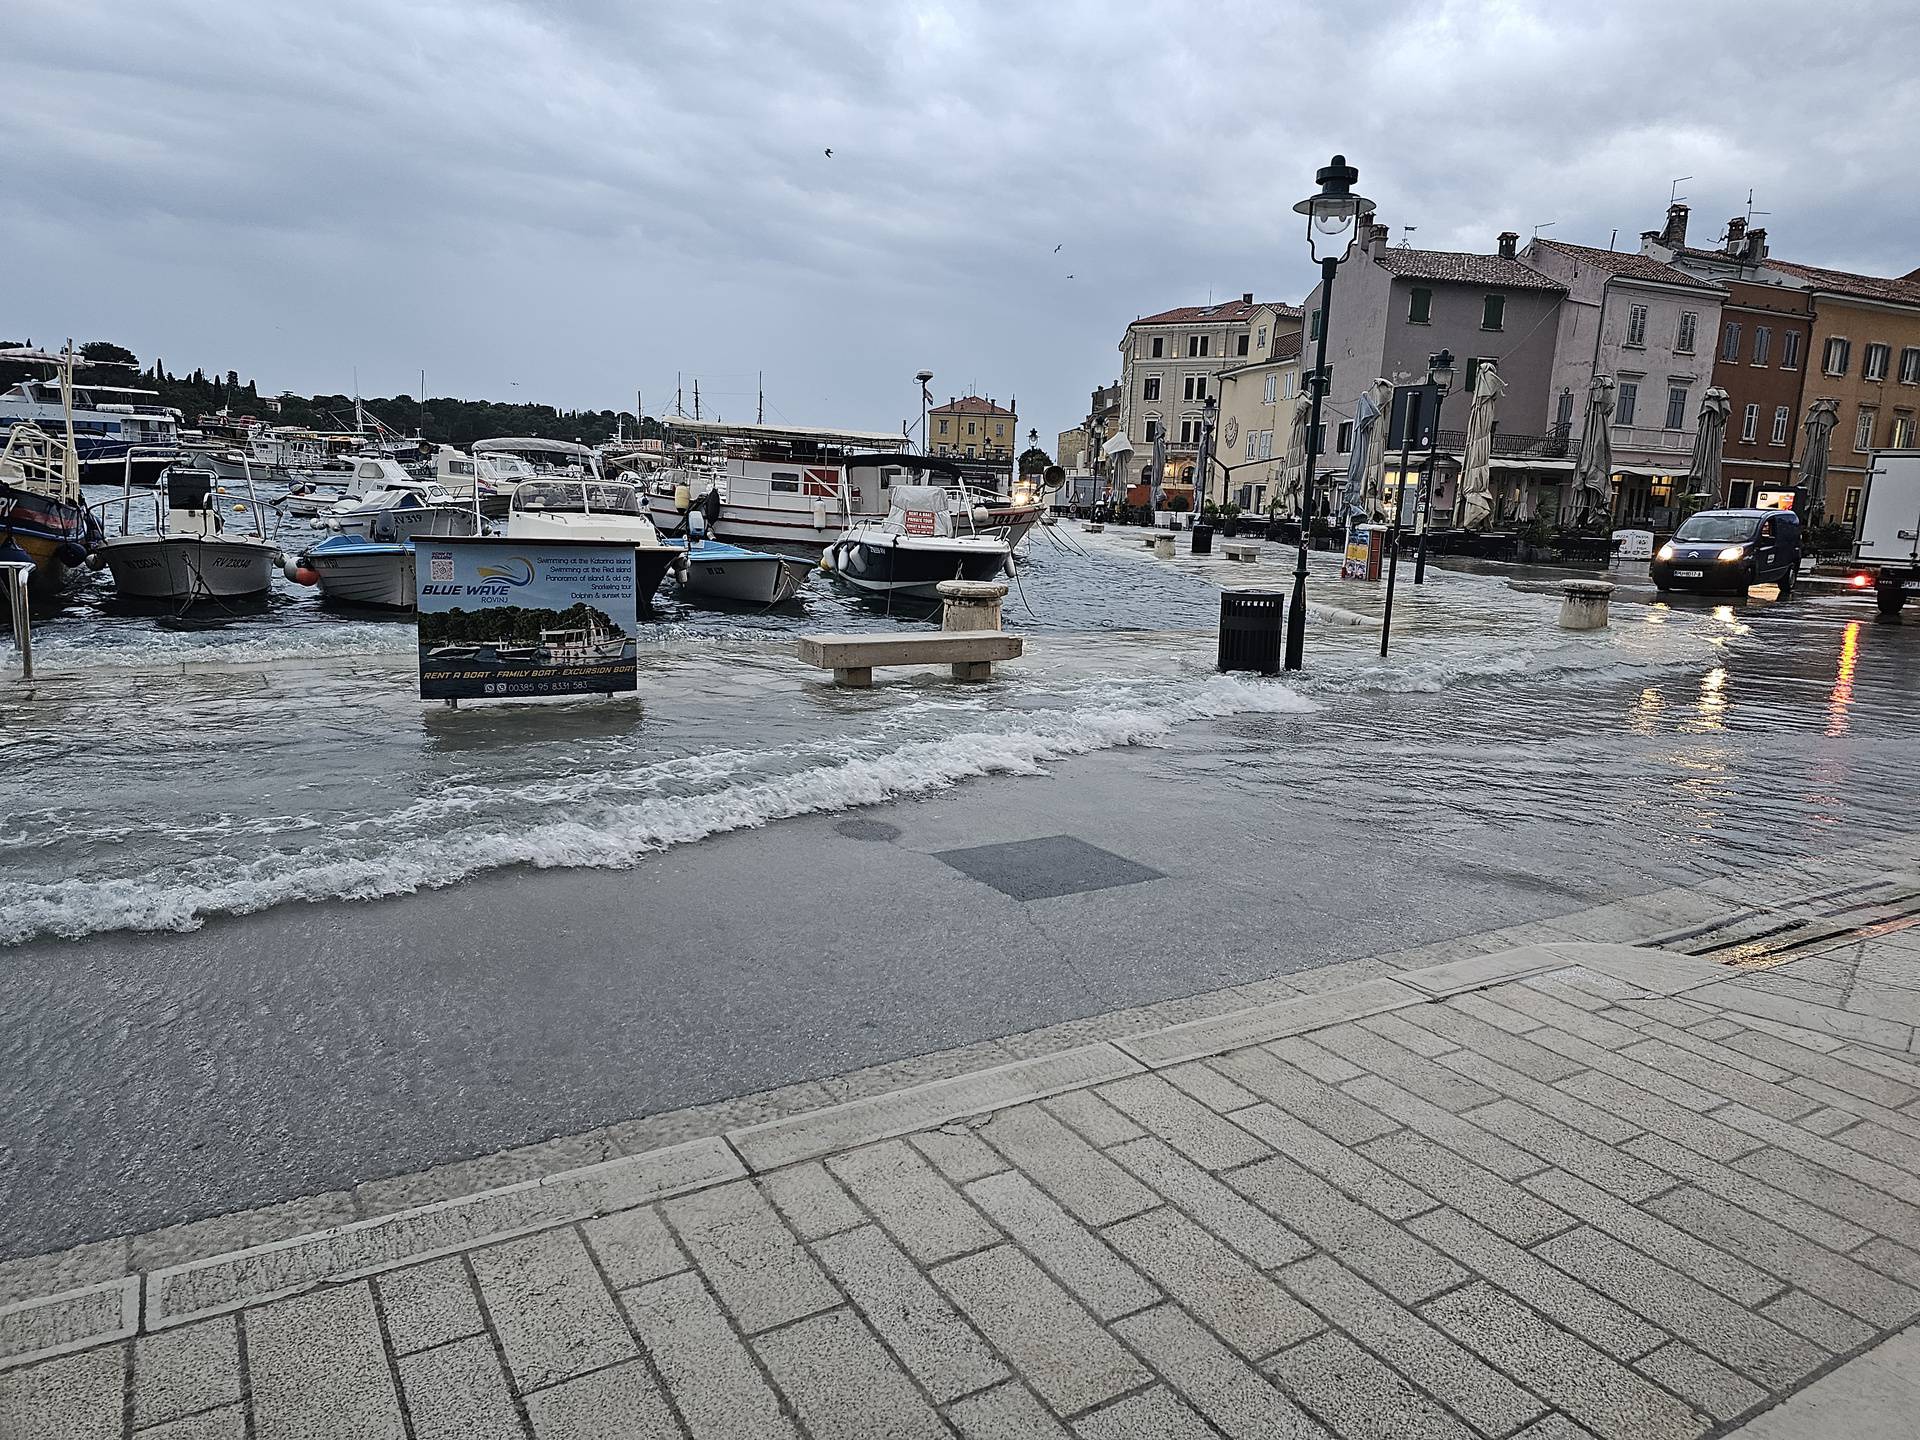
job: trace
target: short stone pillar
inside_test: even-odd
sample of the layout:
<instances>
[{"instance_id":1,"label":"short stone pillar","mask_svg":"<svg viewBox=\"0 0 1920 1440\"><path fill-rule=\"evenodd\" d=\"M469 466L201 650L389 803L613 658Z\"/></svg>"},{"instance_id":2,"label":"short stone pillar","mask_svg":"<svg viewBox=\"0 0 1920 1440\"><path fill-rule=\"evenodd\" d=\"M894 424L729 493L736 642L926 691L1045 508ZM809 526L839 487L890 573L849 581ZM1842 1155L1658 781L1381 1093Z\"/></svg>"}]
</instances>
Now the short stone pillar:
<instances>
[{"instance_id":1,"label":"short stone pillar","mask_svg":"<svg viewBox=\"0 0 1920 1440\"><path fill-rule=\"evenodd\" d=\"M1010 588L1002 583L952 580L938 583L937 590L943 601L942 630L952 632L999 631L1002 627L1001 618L1002 600Z\"/></svg>"},{"instance_id":2,"label":"short stone pillar","mask_svg":"<svg viewBox=\"0 0 1920 1440\"><path fill-rule=\"evenodd\" d=\"M1157 559L1173 559L1175 552L1175 536L1170 532L1158 534L1154 537L1153 546Z\"/></svg>"},{"instance_id":3,"label":"short stone pillar","mask_svg":"<svg viewBox=\"0 0 1920 1440\"><path fill-rule=\"evenodd\" d=\"M1560 628L1570 630L1590 630L1607 628L1609 623L1609 601L1615 587L1611 582L1588 580L1569 580L1561 584L1563 598L1559 621Z\"/></svg>"}]
</instances>

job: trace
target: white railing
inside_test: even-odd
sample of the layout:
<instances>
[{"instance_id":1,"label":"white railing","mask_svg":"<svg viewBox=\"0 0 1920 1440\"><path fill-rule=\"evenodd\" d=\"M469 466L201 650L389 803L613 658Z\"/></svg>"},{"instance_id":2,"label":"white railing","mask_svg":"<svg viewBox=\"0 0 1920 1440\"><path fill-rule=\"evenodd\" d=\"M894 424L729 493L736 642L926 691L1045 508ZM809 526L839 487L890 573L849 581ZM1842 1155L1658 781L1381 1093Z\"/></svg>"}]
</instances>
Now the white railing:
<instances>
[{"instance_id":1,"label":"white railing","mask_svg":"<svg viewBox=\"0 0 1920 1440\"><path fill-rule=\"evenodd\" d=\"M1633 450L1690 454L1694 443L1694 432L1690 429L1676 430L1615 424L1610 429L1611 445L1616 452Z\"/></svg>"}]
</instances>

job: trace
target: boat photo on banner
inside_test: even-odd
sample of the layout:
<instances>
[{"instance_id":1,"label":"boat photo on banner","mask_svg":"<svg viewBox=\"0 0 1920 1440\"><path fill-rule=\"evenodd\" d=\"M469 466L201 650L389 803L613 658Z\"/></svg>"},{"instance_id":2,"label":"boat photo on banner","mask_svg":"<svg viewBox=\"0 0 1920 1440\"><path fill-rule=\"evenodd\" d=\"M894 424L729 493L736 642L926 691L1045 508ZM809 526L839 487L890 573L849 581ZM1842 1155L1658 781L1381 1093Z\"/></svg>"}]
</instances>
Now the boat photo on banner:
<instances>
[{"instance_id":1,"label":"boat photo on banner","mask_svg":"<svg viewBox=\"0 0 1920 1440\"><path fill-rule=\"evenodd\" d=\"M620 541L575 541L541 544L506 538L423 538L416 540L417 624L420 694L423 701L627 693L636 690L637 564L633 545Z\"/></svg>"}]
</instances>

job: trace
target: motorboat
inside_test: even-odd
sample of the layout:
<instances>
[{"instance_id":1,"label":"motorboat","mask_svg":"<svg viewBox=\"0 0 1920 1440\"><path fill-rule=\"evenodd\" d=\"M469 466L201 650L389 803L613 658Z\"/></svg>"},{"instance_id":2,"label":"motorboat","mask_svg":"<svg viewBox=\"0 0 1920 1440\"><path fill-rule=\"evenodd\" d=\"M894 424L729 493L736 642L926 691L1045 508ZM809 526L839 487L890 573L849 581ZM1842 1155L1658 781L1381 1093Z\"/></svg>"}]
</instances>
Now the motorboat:
<instances>
[{"instance_id":1,"label":"motorboat","mask_svg":"<svg viewBox=\"0 0 1920 1440\"><path fill-rule=\"evenodd\" d=\"M509 507L512 493L520 483L539 477L533 465L521 455L507 450L483 448L487 442L480 442L470 456L449 445L437 446L432 463L432 477L458 498L471 500L476 494L483 514L496 518L504 515Z\"/></svg>"},{"instance_id":2,"label":"motorboat","mask_svg":"<svg viewBox=\"0 0 1920 1440\"><path fill-rule=\"evenodd\" d=\"M664 543L646 513L644 501L635 486L620 481L569 478L533 480L521 483L512 494L504 531L507 538L544 542L624 540L633 546L636 557L636 592L639 604L648 605L669 568L685 566L682 549Z\"/></svg>"},{"instance_id":3,"label":"motorboat","mask_svg":"<svg viewBox=\"0 0 1920 1440\"><path fill-rule=\"evenodd\" d=\"M267 592L280 553L265 533L260 506L250 487L244 500L223 489L212 472L175 466L163 476L161 491L136 497L153 508L152 531L135 534L131 523L136 500L130 482L119 500L102 502L101 508L120 507L118 533L108 533L87 562L110 570L116 593L122 598L179 603L247 598ZM227 510L248 517L247 530L229 529Z\"/></svg>"},{"instance_id":4,"label":"motorboat","mask_svg":"<svg viewBox=\"0 0 1920 1440\"><path fill-rule=\"evenodd\" d=\"M951 580L989 581L1007 571L1012 549L1001 535L956 532L952 491L936 485L898 485L889 487L890 507L884 518L849 529L825 548L820 566L858 588L870 592L937 600L939 583ZM971 527L971 516L962 511L962 526Z\"/></svg>"},{"instance_id":5,"label":"motorboat","mask_svg":"<svg viewBox=\"0 0 1920 1440\"><path fill-rule=\"evenodd\" d=\"M52 433L33 421L20 421L6 429L4 447L0 449L0 541L12 540L34 564L28 582L37 590L59 589L99 543L99 523L89 512L84 500L71 406L63 408L61 433ZM59 354L26 347L0 348L0 359L52 364L69 376L77 356L70 349ZM59 393L71 397L72 388L63 385Z\"/></svg>"},{"instance_id":6,"label":"motorboat","mask_svg":"<svg viewBox=\"0 0 1920 1440\"><path fill-rule=\"evenodd\" d=\"M394 541L403 540L417 533L446 536L479 534L481 520L470 500L463 502L435 481L414 479L392 461L375 462L391 472L378 488L359 497L341 500L317 517L320 526L326 530Z\"/></svg>"},{"instance_id":7,"label":"motorboat","mask_svg":"<svg viewBox=\"0 0 1920 1440\"><path fill-rule=\"evenodd\" d=\"M809 562L765 551L748 549L710 538L667 538L664 543L682 549L687 561L678 587L683 595L766 607L786 603L796 595L813 568Z\"/></svg>"},{"instance_id":8,"label":"motorboat","mask_svg":"<svg viewBox=\"0 0 1920 1440\"><path fill-rule=\"evenodd\" d=\"M416 604L415 539L481 534L484 523L471 503L460 503L435 482L399 478L360 502L345 502L322 521L333 533L301 554L284 559L282 569L296 583L319 586L326 598L344 603L412 610Z\"/></svg>"},{"instance_id":9,"label":"motorboat","mask_svg":"<svg viewBox=\"0 0 1920 1440\"><path fill-rule=\"evenodd\" d=\"M395 485L414 482L415 476L391 456L369 452L355 456L347 467L336 471L312 472L308 478L281 496L275 503L283 513L302 517L316 517L357 505L383 490Z\"/></svg>"},{"instance_id":10,"label":"motorboat","mask_svg":"<svg viewBox=\"0 0 1920 1440\"><path fill-rule=\"evenodd\" d=\"M348 481L350 467L331 454L323 437L315 431L253 428L241 437L190 442L185 449L195 467L211 470L219 480L285 485L303 492L337 490Z\"/></svg>"},{"instance_id":11,"label":"motorboat","mask_svg":"<svg viewBox=\"0 0 1920 1440\"><path fill-rule=\"evenodd\" d=\"M603 478L596 451L579 443L532 437L497 437L475 441L470 448L475 466L475 481L483 513L496 518L509 512L512 497L519 485L535 479L572 480L597 480Z\"/></svg>"}]
</instances>

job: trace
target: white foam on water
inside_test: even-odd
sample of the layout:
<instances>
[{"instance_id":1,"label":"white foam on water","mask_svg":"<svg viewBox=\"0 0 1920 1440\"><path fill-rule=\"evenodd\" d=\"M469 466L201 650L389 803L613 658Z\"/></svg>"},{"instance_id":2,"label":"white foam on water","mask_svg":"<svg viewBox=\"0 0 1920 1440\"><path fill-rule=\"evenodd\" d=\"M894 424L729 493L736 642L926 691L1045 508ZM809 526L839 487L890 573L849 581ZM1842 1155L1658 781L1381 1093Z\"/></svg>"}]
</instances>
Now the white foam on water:
<instances>
[{"instance_id":1,"label":"white foam on water","mask_svg":"<svg viewBox=\"0 0 1920 1440\"><path fill-rule=\"evenodd\" d=\"M1038 775L1049 762L1113 747L1157 742L1188 722L1248 713L1293 714L1313 711L1317 704L1281 684L1218 676L1199 682L1165 682L1166 701L1025 712L1006 730L973 729L779 774L746 778L725 762L712 768L722 782L714 789L599 805L571 819L508 823L506 815L488 816L464 831L446 820L463 802L495 808L505 795L459 797L453 804L419 802L410 836L391 815L328 831L302 848L242 861L223 855L184 860L161 872L138 877L0 884L0 945L48 935L72 938L113 930L192 930L214 915L252 913L291 901L367 900L448 886L485 872L521 865L543 868L624 868L669 847L805 814L838 811L941 790L980 775ZM577 775L565 783L538 782L525 788L537 804L576 799L593 779ZM416 825L429 811L440 823L424 832Z\"/></svg>"}]
</instances>

